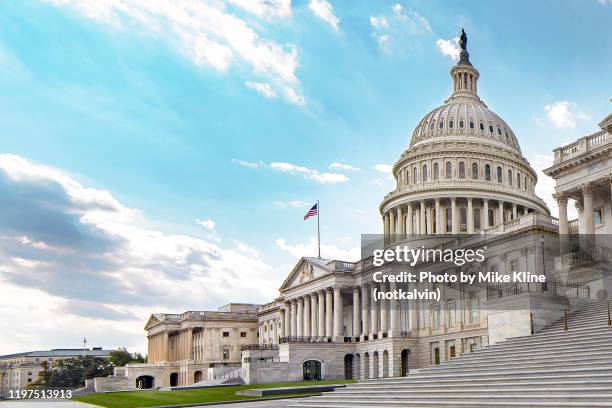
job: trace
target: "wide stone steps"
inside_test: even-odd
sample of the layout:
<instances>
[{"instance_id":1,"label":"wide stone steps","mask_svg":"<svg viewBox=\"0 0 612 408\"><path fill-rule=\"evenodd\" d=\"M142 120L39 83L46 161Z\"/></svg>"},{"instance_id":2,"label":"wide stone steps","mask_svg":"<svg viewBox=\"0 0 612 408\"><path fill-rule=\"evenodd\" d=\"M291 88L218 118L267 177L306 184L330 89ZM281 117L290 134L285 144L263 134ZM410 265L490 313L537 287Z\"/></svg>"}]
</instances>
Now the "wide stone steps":
<instances>
[{"instance_id":1,"label":"wide stone steps","mask_svg":"<svg viewBox=\"0 0 612 408\"><path fill-rule=\"evenodd\" d=\"M525 407L574 407L578 408L595 407L612 407L612 328L607 325L607 302L593 302L567 315L568 331L564 329L564 319L560 319L534 335L517 337L458 357L434 367L423 368L405 377L399 377L363 380L331 393L294 403L290 407L315 408L344 408L441 407L471 407L478 408Z\"/></svg>"}]
</instances>

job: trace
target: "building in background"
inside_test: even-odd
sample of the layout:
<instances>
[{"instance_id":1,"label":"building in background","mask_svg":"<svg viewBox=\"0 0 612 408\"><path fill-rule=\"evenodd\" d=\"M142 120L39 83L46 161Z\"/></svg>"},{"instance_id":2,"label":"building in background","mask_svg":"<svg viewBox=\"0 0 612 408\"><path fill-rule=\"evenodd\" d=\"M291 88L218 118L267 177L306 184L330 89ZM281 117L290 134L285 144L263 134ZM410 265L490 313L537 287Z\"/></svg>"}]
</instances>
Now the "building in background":
<instances>
[{"instance_id":1,"label":"building in background","mask_svg":"<svg viewBox=\"0 0 612 408\"><path fill-rule=\"evenodd\" d=\"M46 351L34 351L0 356L0 393L6 392L9 389L18 389L26 387L39 379L39 374L47 368L51 368L54 362L61 360L83 356L90 356L104 358L110 358L110 353L114 350L105 350L99 347L95 347L90 349L54 349Z\"/></svg>"}]
</instances>

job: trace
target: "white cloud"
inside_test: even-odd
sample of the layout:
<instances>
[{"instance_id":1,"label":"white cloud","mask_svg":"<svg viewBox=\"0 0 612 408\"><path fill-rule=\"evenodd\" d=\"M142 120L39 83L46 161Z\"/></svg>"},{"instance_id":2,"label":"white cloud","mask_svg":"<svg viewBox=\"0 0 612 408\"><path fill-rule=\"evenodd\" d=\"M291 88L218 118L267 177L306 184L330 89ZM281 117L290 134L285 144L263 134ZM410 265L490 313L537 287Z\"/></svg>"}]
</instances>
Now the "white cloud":
<instances>
[{"instance_id":1,"label":"white cloud","mask_svg":"<svg viewBox=\"0 0 612 408\"><path fill-rule=\"evenodd\" d=\"M267 19L278 18L283 18L290 17L292 12L291 7L291 0L226 0L230 3L233 4L258 17Z\"/></svg>"},{"instance_id":2,"label":"white cloud","mask_svg":"<svg viewBox=\"0 0 612 408\"><path fill-rule=\"evenodd\" d=\"M247 88L252 89L256 91L264 96L269 99L274 98L276 97L276 93L268 83L263 83L247 81L246 80L245 85Z\"/></svg>"},{"instance_id":3,"label":"white cloud","mask_svg":"<svg viewBox=\"0 0 612 408\"><path fill-rule=\"evenodd\" d=\"M285 99L289 102L296 105L300 106L304 106L305 105L305 101L304 97L291 87L285 87L284 90Z\"/></svg>"},{"instance_id":4,"label":"white cloud","mask_svg":"<svg viewBox=\"0 0 612 408\"><path fill-rule=\"evenodd\" d=\"M226 248L207 240L187 235L162 232L138 210L125 206L108 191L86 187L57 169L32 163L16 155L0 155L0 214L0 277L0 315L14 317L8 322L0 322L0 331L9 335L0 337L0 349L6 352L75 345L75 333L90 338L92 344L135 347L145 351L142 326L149 313L213 309L228 301L257 302L268 300L277 293L268 284L274 271L259 258L254 250L244 245ZM204 220L203 226L212 227L212 220ZM12 294L19 294L21 300L12 299Z\"/></svg>"},{"instance_id":5,"label":"white cloud","mask_svg":"<svg viewBox=\"0 0 612 408\"><path fill-rule=\"evenodd\" d=\"M361 249L359 245L349 249L344 249L334 245L322 243L321 248L321 254L322 258L355 262L359 260L361 256ZM318 252L317 238L311 237L307 243L301 243L294 245L288 244L285 239L281 238L277 239L275 242L278 247L294 256L295 258L299 258L303 256L317 256Z\"/></svg>"},{"instance_id":6,"label":"white cloud","mask_svg":"<svg viewBox=\"0 0 612 408\"><path fill-rule=\"evenodd\" d=\"M309 203L297 200L291 200L287 201L275 201L274 204L279 207L284 208L290 208L288 207L295 208L302 208L306 207L310 204Z\"/></svg>"},{"instance_id":7,"label":"white cloud","mask_svg":"<svg viewBox=\"0 0 612 408\"><path fill-rule=\"evenodd\" d=\"M360 168L344 163L339 163L335 162L330 164L329 167L332 170L337 170L354 171L358 171L359 169Z\"/></svg>"},{"instance_id":8,"label":"white cloud","mask_svg":"<svg viewBox=\"0 0 612 408\"><path fill-rule=\"evenodd\" d=\"M252 162L236 159L232 159L232 162L240 165L241 166L249 168L258 168L264 165L263 163L259 162Z\"/></svg>"},{"instance_id":9,"label":"white cloud","mask_svg":"<svg viewBox=\"0 0 612 408\"><path fill-rule=\"evenodd\" d=\"M605 5L609 4L612 5L612 0L596 0L601 4Z\"/></svg>"},{"instance_id":10,"label":"white cloud","mask_svg":"<svg viewBox=\"0 0 612 408\"><path fill-rule=\"evenodd\" d=\"M372 168L375 170L382 173L391 174L392 170L392 165L386 164L377 164Z\"/></svg>"},{"instance_id":11,"label":"white cloud","mask_svg":"<svg viewBox=\"0 0 612 408\"><path fill-rule=\"evenodd\" d=\"M282 44L261 36L259 32L265 30L264 25L243 19L226 8L226 4L220 1L175 0L45 0L59 7L69 7L90 19L120 29L139 31L152 38L158 38L168 43L198 66L208 66L222 72L227 71L231 66L243 63L248 65L254 73L269 80L280 89L292 89L294 94L298 94L297 88L300 84L296 74L298 63L298 54L296 46L291 44ZM290 0L229 0L232 4L257 17L266 18L291 16Z\"/></svg>"},{"instance_id":12,"label":"white cloud","mask_svg":"<svg viewBox=\"0 0 612 408\"><path fill-rule=\"evenodd\" d=\"M274 162L269 164L271 168L276 170L293 174L301 174L307 179L314 181L321 184L338 183L348 181L348 177L342 174L338 173L321 172L315 169L310 169L306 167L284 162Z\"/></svg>"},{"instance_id":13,"label":"white cloud","mask_svg":"<svg viewBox=\"0 0 612 408\"><path fill-rule=\"evenodd\" d=\"M442 39L438 39L436 42L436 46L440 52L444 55L449 57L457 62L459 60L460 52L460 48L457 42L457 39L448 39L450 40Z\"/></svg>"},{"instance_id":14,"label":"white cloud","mask_svg":"<svg viewBox=\"0 0 612 408\"><path fill-rule=\"evenodd\" d=\"M330 25L336 30L339 30L339 23L340 21L338 17L334 15L333 7L328 0L309 0L309 9L318 17Z\"/></svg>"},{"instance_id":15,"label":"white cloud","mask_svg":"<svg viewBox=\"0 0 612 408\"><path fill-rule=\"evenodd\" d=\"M576 127L577 121L591 120L589 116L577 110L577 106L574 102L566 101L559 101L545 106L544 109L548 122L554 127L558 129L573 129Z\"/></svg>"},{"instance_id":16,"label":"white cloud","mask_svg":"<svg viewBox=\"0 0 612 408\"><path fill-rule=\"evenodd\" d=\"M212 230L214 229L216 224L214 220L210 219L198 219L200 218L196 219L196 223L210 230Z\"/></svg>"},{"instance_id":17,"label":"white cloud","mask_svg":"<svg viewBox=\"0 0 612 408\"><path fill-rule=\"evenodd\" d=\"M405 10L400 4L396 3L390 7L391 13L383 14L376 16L370 16L370 24L373 28L372 35L378 44L380 49L387 53L391 53L397 45L401 44L403 48L406 48L406 44L410 42L410 38L420 34L430 33L432 29L427 19L417 12L411 9Z\"/></svg>"}]
</instances>

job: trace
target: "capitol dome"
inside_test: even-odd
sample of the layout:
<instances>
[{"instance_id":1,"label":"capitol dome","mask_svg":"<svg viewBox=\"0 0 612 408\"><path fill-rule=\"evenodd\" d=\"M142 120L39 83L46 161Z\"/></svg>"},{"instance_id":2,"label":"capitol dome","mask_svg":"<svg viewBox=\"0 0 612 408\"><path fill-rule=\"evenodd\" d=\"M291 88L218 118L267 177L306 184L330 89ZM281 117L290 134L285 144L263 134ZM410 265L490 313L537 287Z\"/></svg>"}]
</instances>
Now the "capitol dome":
<instances>
[{"instance_id":1,"label":"capitol dome","mask_svg":"<svg viewBox=\"0 0 612 408\"><path fill-rule=\"evenodd\" d=\"M537 174L522 155L518 139L508 124L499 116L488 108L478 95L479 71L471 65L467 48L467 37L462 30L460 60L450 71L453 87L451 95L442 105L425 115L415 127L408 147L392 168L397 188L386 196L380 206L386 235L403 238L408 234L451 234L503 231L504 224L533 213L550 214L547 206L535 193Z\"/></svg>"}]
</instances>

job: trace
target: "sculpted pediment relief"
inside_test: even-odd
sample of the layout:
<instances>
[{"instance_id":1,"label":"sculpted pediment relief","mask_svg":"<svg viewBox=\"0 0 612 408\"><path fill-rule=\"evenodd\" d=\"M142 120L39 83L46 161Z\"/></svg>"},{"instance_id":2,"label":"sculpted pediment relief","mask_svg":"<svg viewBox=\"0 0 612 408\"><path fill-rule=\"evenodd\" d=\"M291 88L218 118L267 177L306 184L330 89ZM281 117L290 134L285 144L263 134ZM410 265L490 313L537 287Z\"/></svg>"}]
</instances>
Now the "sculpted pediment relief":
<instances>
[{"instance_id":1,"label":"sculpted pediment relief","mask_svg":"<svg viewBox=\"0 0 612 408\"><path fill-rule=\"evenodd\" d=\"M298 263L288 278L288 282L282 287L285 289L296 286L301 284L306 283L328 273L326 270L305 260Z\"/></svg>"}]
</instances>

